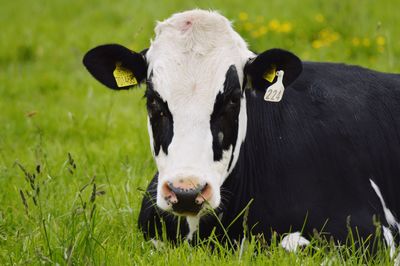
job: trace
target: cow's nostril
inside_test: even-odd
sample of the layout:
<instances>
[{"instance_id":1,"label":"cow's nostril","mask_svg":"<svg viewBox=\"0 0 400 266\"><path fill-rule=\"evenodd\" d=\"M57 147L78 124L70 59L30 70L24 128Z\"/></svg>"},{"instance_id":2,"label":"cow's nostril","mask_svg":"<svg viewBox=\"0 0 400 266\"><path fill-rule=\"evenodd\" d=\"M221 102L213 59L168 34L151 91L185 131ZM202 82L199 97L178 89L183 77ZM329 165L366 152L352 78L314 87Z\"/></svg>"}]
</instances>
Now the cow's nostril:
<instances>
[{"instance_id":1,"label":"cow's nostril","mask_svg":"<svg viewBox=\"0 0 400 266\"><path fill-rule=\"evenodd\" d=\"M178 202L177 198L175 194L171 189L169 183L165 183L162 187L162 191L164 196L164 198L167 202L169 204L176 204Z\"/></svg>"},{"instance_id":2,"label":"cow's nostril","mask_svg":"<svg viewBox=\"0 0 400 266\"><path fill-rule=\"evenodd\" d=\"M211 187L206 183L203 187L200 192L197 196L195 200L196 204L203 204L203 203L208 201L211 197L212 193Z\"/></svg>"}]
</instances>

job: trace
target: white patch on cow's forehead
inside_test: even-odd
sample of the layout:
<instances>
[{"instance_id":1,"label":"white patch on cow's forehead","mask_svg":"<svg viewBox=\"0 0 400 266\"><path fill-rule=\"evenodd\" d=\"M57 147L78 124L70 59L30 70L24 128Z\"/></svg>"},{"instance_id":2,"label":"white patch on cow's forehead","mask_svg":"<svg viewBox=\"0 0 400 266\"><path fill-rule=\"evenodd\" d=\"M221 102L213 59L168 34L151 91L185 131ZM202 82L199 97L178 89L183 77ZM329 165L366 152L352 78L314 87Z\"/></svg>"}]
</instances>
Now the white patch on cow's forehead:
<instances>
[{"instance_id":1,"label":"white patch on cow's forehead","mask_svg":"<svg viewBox=\"0 0 400 266\"><path fill-rule=\"evenodd\" d=\"M164 48L177 49L183 52L193 52L200 55L206 55L211 52L216 48L221 47L237 47L243 49L247 49L247 45L239 35L233 30L230 22L225 17L214 11L194 10L175 14L170 18L162 22L158 22L155 30L156 34L155 40L152 43L152 45L157 45L161 43ZM227 44L226 40L232 41Z\"/></svg>"},{"instance_id":2,"label":"white patch on cow's forehead","mask_svg":"<svg viewBox=\"0 0 400 266\"><path fill-rule=\"evenodd\" d=\"M172 104L172 109L183 104L201 104L204 109L212 109L213 100L219 90L222 90L226 72L231 64L235 65L238 70L239 79L243 81L243 66L252 54L247 48L245 41L232 29L231 24L226 18L216 12L200 10L193 10L173 15L171 18L157 24L155 31L156 35L146 55L149 65L148 76L152 71L154 87L163 98Z\"/></svg>"}]
</instances>

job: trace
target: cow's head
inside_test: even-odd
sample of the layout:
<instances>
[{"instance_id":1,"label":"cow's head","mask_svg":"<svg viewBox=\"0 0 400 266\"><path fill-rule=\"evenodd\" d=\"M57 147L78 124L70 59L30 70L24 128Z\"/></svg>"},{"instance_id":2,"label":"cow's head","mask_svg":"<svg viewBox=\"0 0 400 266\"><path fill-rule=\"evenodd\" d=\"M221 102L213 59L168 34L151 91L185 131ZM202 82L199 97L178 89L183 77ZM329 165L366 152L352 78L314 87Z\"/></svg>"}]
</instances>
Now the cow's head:
<instances>
[{"instance_id":1,"label":"cow's head","mask_svg":"<svg viewBox=\"0 0 400 266\"><path fill-rule=\"evenodd\" d=\"M136 53L122 46L114 44L99 46L89 51L85 56L83 62L91 74L102 83L112 89L118 90L130 88L144 82L148 83L145 94L147 100L148 120L148 129L152 151L158 170L157 205L162 209L183 215L195 216L201 214L200 210L206 205L216 208L220 203L220 187L237 162L241 145L245 137L247 122L245 88L264 90L274 82L275 70L284 70L283 85L288 85L297 78L302 69L301 61L290 52L278 49L273 49L257 55L248 50L246 42L232 29L230 21L216 12L194 10L176 14L164 21L157 24L155 31L156 35L149 49ZM269 73L273 73L271 80L267 77Z\"/></svg>"}]
</instances>

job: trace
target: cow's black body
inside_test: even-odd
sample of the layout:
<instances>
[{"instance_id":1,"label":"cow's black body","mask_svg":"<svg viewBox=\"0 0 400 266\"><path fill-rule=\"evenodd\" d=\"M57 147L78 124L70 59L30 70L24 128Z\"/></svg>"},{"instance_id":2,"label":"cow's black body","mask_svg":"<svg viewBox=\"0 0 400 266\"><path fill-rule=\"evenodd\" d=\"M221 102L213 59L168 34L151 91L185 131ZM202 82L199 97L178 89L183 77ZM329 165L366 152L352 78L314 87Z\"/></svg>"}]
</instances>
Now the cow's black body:
<instances>
[{"instance_id":1,"label":"cow's black body","mask_svg":"<svg viewBox=\"0 0 400 266\"><path fill-rule=\"evenodd\" d=\"M273 230L279 233L302 231L305 238L311 234L314 228L329 233L337 240L344 241L348 235L347 222L350 216L350 225L357 228L361 237L366 237L376 231L373 222L374 214L383 225L387 225L381 202L371 186L370 179L374 181L380 189L387 206L396 218L400 217L400 75L380 73L358 67L338 64L305 62L303 72L295 82L286 89L282 102L277 103L265 102L263 98L264 92L250 90L246 92L248 125L246 138L242 146L238 161L233 171L222 186L222 205L216 212L223 212L221 223L227 227L252 198L254 200L250 207L247 224L252 233L263 233L268 238ZM155 237L155 228L160 231L160 216L165 220L168 238L174 240L177 235L177 218L171 214L162 213L149 198L145 196L139 219L139 225L147 237ZM213 217L203 217L200 223L200 237L207 237L215 226L217 234L224 235ZM243 233L242 219L238 219L227 231L231 239L238 239ZM155 199L157 178L155 177L148 188L149 194ZM182 218L181 233L184 237L188 231L188 227Z\"/></svg>"}]
</instances>

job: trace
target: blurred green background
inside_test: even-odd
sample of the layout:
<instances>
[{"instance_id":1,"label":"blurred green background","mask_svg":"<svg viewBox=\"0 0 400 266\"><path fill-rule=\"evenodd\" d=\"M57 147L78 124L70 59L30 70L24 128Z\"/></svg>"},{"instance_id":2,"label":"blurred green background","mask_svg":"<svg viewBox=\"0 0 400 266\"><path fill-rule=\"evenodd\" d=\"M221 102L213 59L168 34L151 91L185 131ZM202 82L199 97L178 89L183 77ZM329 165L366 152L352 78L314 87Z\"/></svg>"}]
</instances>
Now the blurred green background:
<instances>
[{"instance_id":1,"label":"blurred green background","mask_svg":"<svg viewBox=\"0 0 400 266\"><path fill-rule=\"evenodd\" d=\"M360 65L382 71L400 73L400 21L398 0L298 1L135 1L78 1L44 0L40 1L2 0L0 4L0 241L0 264L28 264L47 263L76 264L163 263L165 258L171 263L194 263L202 258L204 251L197 250L192 257L180 257L188 248L168 251L164 254L152 253L151 245L145 242L136 228L136 224L142 193L155 171L149 148L142 88L129 91L113 92L103 87L88 74L81 62L84 53L98 44L119 43L137 51L148 48L156 21L166 19L173 13L194 8L216 9L231 20L236 30L245 38L252 50L261 51L275 47L291 50L304 60L341 62ZM96 187L98 199L93 200L93 183ZM219 263L219 258L208 258L209 262ZM81 192L83 186L89 183Z\"/></svg>"}]
</instances>

